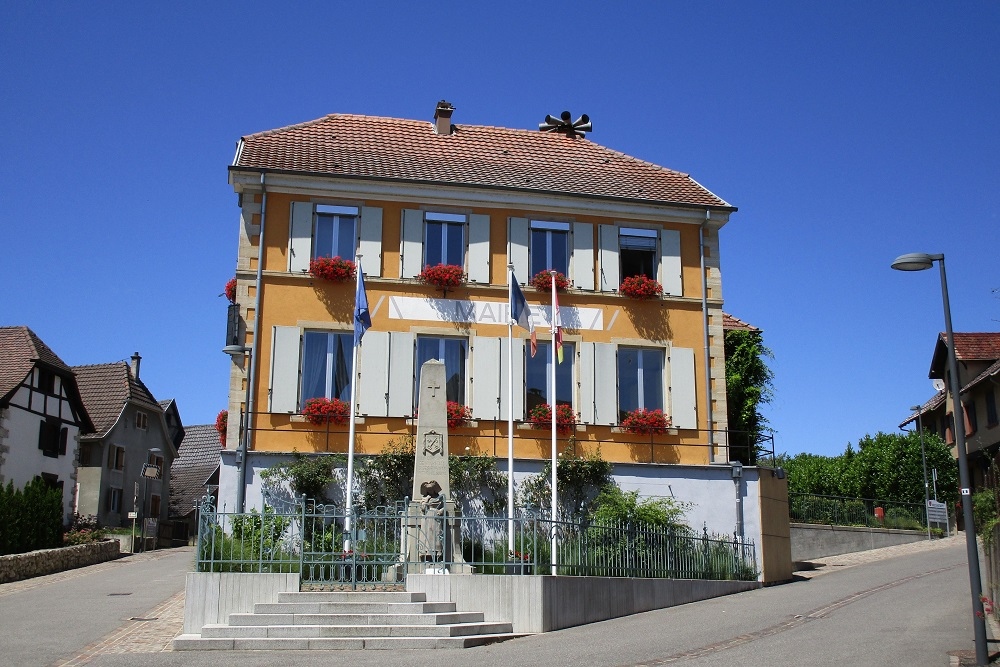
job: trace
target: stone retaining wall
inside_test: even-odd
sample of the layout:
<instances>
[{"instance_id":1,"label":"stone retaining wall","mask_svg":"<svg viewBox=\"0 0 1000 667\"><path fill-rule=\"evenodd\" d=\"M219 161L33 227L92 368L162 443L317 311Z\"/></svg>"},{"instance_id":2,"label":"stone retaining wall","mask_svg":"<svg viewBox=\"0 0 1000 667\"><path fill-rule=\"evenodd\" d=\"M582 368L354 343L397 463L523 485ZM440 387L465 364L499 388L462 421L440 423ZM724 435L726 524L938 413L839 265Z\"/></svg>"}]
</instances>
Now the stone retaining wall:
<instances>
[{"instance_id":1,"label":"stone retaining wall","mask_svg":"<svg viewBox=\"0 0 1000 667\"><path fill-rule=\"evenodd\" d=\"M792 560L796 563L806 562L824 557L910 543L927 539L927 533L922 531L814 524L804 524L792 523L790 527Z\"/></svg>"},{"instance_id":2,"label":"stone retaining wall","mask_svg":"<svg viewBox=\"0 0 1000 667\"><path fill-rule=\"evenodd\" d=\"M0 556L0 583L7 583L81 567L115 559L120 556L118 540L106 540L99 542L53 549L39 550L26 553Z\"/></svg>"}]
</instances>

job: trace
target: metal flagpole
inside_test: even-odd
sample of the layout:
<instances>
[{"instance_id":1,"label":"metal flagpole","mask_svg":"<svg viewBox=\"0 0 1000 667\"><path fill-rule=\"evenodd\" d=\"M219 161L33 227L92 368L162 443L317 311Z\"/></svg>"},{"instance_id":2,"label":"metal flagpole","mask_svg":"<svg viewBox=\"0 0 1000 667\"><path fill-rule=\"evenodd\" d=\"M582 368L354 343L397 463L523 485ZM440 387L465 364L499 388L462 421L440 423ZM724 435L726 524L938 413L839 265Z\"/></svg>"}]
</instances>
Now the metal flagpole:
<instances>
[{"instance_id":1,"label":"metal flagpole","mask_svg":"<svg viewBox=\"0 0 1000 667\"><path fill-rule=\"evenodd\" d=\"M353 515L353 494L354 460L356 428L354 416L356 411L356 397L358 381L357 371L358 349L359 336L355 333L352 349L351 385L350 400L347 471L345 498L345 530L344 551L351 551L351 531ZM360 253L356 257L356 287L354 313L355 326L357 330L358 304L358 296L360 292L362 278L361 257Z\"/></svg>"},{"instance_id":2,"label":"metal flagpole","mask_svg":"<svg viewBox=\"0 0 1000 667\"><path fill-rule=\"evenodd\" d=\"M508 264L508 287L510 308L508 326L508 357L507 361L508 381L508 477L507 492L508 516L508 552L511 557L515 551L514 538L515 534L514 523L513 440L513 340L514 311L513 284L514 279L513 270L513 264Z\"/></svg>"},{"instance_id":3,"label":"metal flagpole","mask_svg":"<svg viewBox=\"0 0 1000 667\"><path fill-rule=\"evenodd\" d=\"M551 319L551 387L550 401L551 419L551 533L550 555L551 574L556 576L556 547L557 489L557 452L556 377L556 347L558 310L556 292L555 271L550 271L552 300Z\"/></svg>"}]
</instances>

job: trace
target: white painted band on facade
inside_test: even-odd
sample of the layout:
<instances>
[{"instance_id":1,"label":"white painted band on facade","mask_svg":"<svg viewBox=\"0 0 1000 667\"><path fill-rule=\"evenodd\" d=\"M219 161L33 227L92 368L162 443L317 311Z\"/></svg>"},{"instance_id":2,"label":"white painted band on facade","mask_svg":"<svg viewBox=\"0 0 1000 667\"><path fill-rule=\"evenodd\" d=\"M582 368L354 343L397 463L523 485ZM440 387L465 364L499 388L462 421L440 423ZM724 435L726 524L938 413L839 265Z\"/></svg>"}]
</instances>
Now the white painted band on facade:
<instances>
[{"instance_id":1,"label":"white painted band on facade","mask_svg":"<svg viewBox=\"0 0 1000 667\"><path fill-rule=\"evenodd\" d=\"M389 296L389 318L432 321L506 325L510 318L509 302L503 301L477 301ZM603 310L598 308L579 308L560 305L560 317L562 326L570 329L603 330ZM551 306L529 305L530 318L534 327L539 329L551 327Z\"/></svg>"}]
</instances>

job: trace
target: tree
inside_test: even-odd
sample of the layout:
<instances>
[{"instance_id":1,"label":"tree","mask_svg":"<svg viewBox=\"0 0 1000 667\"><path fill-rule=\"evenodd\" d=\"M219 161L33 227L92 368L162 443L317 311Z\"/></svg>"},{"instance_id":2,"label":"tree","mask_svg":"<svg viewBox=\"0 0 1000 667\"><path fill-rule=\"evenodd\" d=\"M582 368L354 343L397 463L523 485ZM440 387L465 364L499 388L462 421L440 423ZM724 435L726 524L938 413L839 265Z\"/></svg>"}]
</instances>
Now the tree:
<instances>
[{"instance_id":1,"label":"tree","mask_svg":"<svg viewBox=\"0 0 1000 667\"><path fill-rule=\"evenodd\" d=\"M726 331L724 337L728 424L730 429L729 440L731 457L749 465L756 464L759 443L770 431L767 420L760 412L760 408L773 399L773 373L766 363L766 359L773 358L773 353L763 344L761 331L739 329Z\"/></svg>"}]
</instances>

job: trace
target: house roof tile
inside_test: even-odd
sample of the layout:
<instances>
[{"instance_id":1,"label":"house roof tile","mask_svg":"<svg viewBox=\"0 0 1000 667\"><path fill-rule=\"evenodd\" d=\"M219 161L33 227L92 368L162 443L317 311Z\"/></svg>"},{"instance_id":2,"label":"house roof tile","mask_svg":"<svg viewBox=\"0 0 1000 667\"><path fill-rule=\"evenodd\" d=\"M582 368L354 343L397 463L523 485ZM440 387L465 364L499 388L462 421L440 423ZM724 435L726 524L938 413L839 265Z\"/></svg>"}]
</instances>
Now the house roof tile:
<instances>
[{"instance_id":1,"label":"house roof tile","mask_svg":"<svg viewBox=\"0 0 1000 667\"><path fill-rule=\"evenodd\" d=\"M28 326L0 326L0 400L5 399L26 377L36 362L40 362L66 373L71 373L70 369Z\"/></svg>"},{"instance_id":2,"label":"house roof tile","mask_svg":"<svg viewBox=\"0 0 1000 667\"><path fill-rule=\"evenodd\" d=\"M232 169L270 170L369 179L383 179L533 191L668 204L736 209L685 174L617 152L583 138L557 133L472 125L455 125L452 135L437 134L431 122L346 114L331 114L318 119L242 137Z\"/></svg>"},{"instance_id":3,"label":"house roof tile","mask_svg":"<svg viewBox=\"0 0 1000 667\"><path fill-rule=\"evenodd\" d=\"M213 425L194 425L186 428L185 437L171 466L170 512L172 516L185 516L193 510L195 505L206 492L206 482L220 466L221 445L218 433Z\"/></svg>"},{"instance_id":4,"label":"house roof tile","mask_svg":"<svg viewBox=\"0 0 1000 667\"><path fill-rule=\"evenodd\" d=\"M76 375L79 388L85 406L94 424L94 432L85 434L85 437L96 438L104 437L117 421L127 403L131 402L154 413L161 413L162 409L151 393L141 380L133 377L128 362L120 361L115 363L75 366L72 370Z\"/></svg>"},{"instance_id":5,"label":"house roof tile","mask_svg":"<svg viewBox=\"0 0 1000 667\"><path fill-rule=\"evenodd\" d=\"M956 359L963 361L994 361L1000 358L1000 332L954 332ZM941 331L938 336L931 362L929 377L934 378L943 378L946 364L948 347L946 333Z\"/></svg>"},{"instance_id":6,"label":"house roof tile","mask_svg":"<svg viewBox=\"0 0 1000 667\"><path fill-rule=\"evenodd\" d=\"M723 327L724 331L733 330L743 330L756 332L760 332L760 329L727 313L723 312Z\"/></svg>"}]
</instances>

